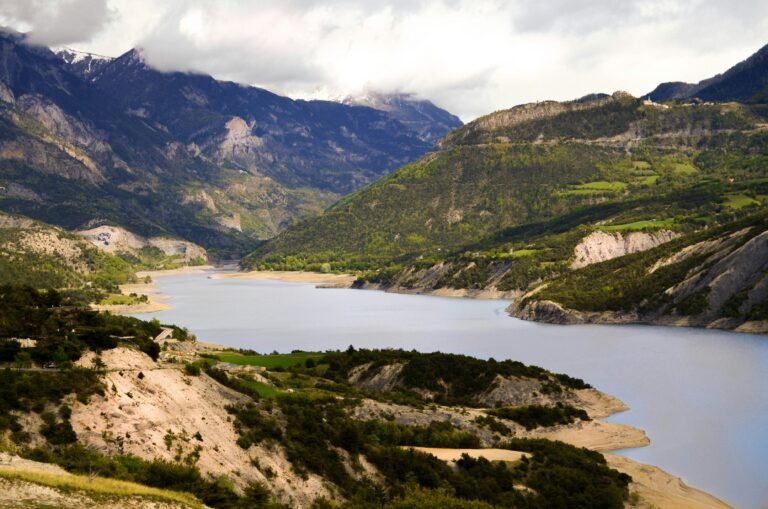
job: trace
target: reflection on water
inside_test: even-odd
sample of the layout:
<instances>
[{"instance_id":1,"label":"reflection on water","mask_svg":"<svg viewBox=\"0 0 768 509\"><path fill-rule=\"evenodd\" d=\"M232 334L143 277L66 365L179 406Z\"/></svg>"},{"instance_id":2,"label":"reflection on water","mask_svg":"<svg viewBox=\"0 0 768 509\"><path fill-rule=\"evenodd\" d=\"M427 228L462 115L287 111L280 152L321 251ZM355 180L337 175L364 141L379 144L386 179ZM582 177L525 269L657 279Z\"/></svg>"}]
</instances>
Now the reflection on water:
<instances>
[{"instance_id":1,"label":"reflection on water","mask_svg":"<svg viewBox=\"0 0 768 509\"><path fill-rule=\"evenodd\" d=\"M343 349L347 347L387 347L460 353L481 357L512 358L579 377L626 402L632 410L609 418L645 429L653 442L649 447L621 452L629 457L658 466L738 506L748 509L768 508L768 342L768 337L693 329L634 326L556 326L520 321L506 316L503 302L398 295L372 291L316 289L310 284L214 279L204 274L156 278L160 290L171 297L172 309L155 314L159 319L189 327L201 340L263 351Z\"/></svg>"}]
</instances>

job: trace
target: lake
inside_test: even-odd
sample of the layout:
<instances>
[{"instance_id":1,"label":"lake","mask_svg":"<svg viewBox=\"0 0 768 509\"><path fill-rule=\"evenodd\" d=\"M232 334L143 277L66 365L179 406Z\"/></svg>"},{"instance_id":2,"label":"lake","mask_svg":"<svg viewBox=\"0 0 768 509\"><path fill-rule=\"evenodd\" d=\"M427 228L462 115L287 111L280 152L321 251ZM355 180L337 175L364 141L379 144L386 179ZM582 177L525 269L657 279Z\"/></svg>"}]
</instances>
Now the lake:
<instances>
[{"instance_id":1,"label":"lake","mask_svg":"<svg viewBox=\"0 0 768 509\"><path fill-rule=\"evenodd\" d=\"M652 442L649 447L619 452L633 459L657 466L743 509L768 509L768 337L708 330L643 326L561 326L525 322L505 315L506 302L391 294L382 292L340 289L316 289L313 285L265 280L211 279L212 272L155 278L157 289L170 297L171 309L140 318L156 317L162 321L188 327L201 340L262 352L359 348L399 348L467 354L480 358L513 359L582 378L601 390L621 398L631 409L607 419L645 429Z\"/></svg>"}]
</instances>

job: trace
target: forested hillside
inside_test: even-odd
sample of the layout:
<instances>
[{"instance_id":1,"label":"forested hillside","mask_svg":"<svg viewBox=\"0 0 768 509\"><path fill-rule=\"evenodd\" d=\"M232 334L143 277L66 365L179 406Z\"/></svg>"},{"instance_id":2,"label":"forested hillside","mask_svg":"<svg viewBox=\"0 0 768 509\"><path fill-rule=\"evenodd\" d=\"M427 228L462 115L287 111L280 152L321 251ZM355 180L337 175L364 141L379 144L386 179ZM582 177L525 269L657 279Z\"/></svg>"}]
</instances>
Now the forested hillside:
<instances>
[{"instance_id":1,"label":"forested hillside","mask_svg":"<svg viewBox=\"0 0 768 509\"><path fill-rule=\"evenodd\" d=\"M497 249L503 253L524 248L533 236L566 232L582 224L615 231L642 227L684 229L730 217L743 208L759 204L763 197L760 179L765 175L763 156L768 138L758 127L763 120L762 110L738 105L654 105L619 93L612 97L586 102L527 105L484 117L454 132L441 142L441 149L345 199L321 217L302 223L269 242L244 262L246 266L275 263L288 256L304 262L335 261L340 269L370 266L381 262L446 256L467 251Z\"/></svg>"}]
</instances>

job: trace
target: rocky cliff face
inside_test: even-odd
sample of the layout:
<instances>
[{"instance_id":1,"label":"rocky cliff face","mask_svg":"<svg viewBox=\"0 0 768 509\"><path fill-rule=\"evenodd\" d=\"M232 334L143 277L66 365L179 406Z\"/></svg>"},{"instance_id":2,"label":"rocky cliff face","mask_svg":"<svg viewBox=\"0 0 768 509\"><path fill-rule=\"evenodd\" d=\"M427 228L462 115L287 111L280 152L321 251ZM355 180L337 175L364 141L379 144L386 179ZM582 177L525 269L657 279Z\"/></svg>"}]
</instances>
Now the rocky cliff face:
<instances>
[{"instance_id":1,"label":"rocky cliff face","mask_svg":"<svg viewBox=\"0 0 768 509\"><path fill-rule=\"evenodd\" d=\"M650 250L647 257L627 262L627 266L614 273L602 271L607 275L596 276L588 283L597 287L609 284L608 275L616 293L634 293L644 295L633 287L638 284L654 285L657 278L665 284L661 294L649 294L645 299L624 305L619 309L595 310L588 300L589 288L563 289L563 285L573 284L554 281L559 288L553 292L545 284L530 292L509 306L508 311L511 315L522 319L557 324L590 323L645 323L731 329L747 332L768 332L768 234L765 224L715 233L709 238L687 242L685 237L676 240L674 252L661 248ZM640 278L626 287L622 286L622 270L630 272L642 271L646 274L647 282ZM569 307L552 298L565 292L577 294Z\"/></svg>"},{"instance_id":2,"label":"rocky cliff face","mask_svg":"<svg viewBox=\"0 0 768 509\"><path fill-rule=\"evenodd\" d=\"M451 131L463 125L459 118L436 106L430 101L417 98L410 94L397 93L393 94L369 93L361 96L349 96L343 99L341 103L358 106L365 106L385 112L415 133L423 141L433 145Z\"/></svg>"},{"instance_id":3,"label":"rocky cliff face","mask_svg":"<svg viewBox=\"0 0 768 509\"><path fill-rule=\"evenodd\" d=\"M574 249L574 259L571 265L571 269L577 269L591 264L609 260L618 257L651 249L679 237L679 233L665 230L654 232L634 232L624 233L620 232L610 233L602 231L595 231L583 239Z\"/></svg>"},{"instance_id":4,"label":"rocky cliff face","mask_svg":"<svg viewBox=\"0 0 768 509\"><path fill-rule=\"evenodd\" d=\"M257 88L216 80L206 75L156 71L147 64L141 52L134 49L107 63L91 76L93 83L116 101L125 112L169 133L186 144L193 143L206 156L220 164L228 164L248 173L266 175L287 186L293 187L307 185L335 192L349 192L423 154L432 146L421 134L402 122L401 108L379 110L368 107L356 107L328 101L297 101ZM422 115L421 131L428 130L439 121ZM443 135L448 130L436 127ZM440 109L441 115L451 116Z\"/></svg>"},{"instance_id":5,"label":"rocky cliff face","mask_svg":"<svg viewBox=\"0 0 768 509\"><path fill-rule=\"evenodd\" d=\"M311 473L299 477L279 446L267 451L264 446L252 446L245 450L237 444L238 435L226 406L244 403L251 399L221 385L206 375L186 376L182 370L162 368L143 353L125 347L103 352L101 358L110 371L104 377L104 385L109 389L103 397L95 397L86 405L78 403L73 407L72 424L81 443L107 454L132 454L149 460L159 458L169 461L191 461L204 474L212 477L227 476L240 490L253 481L269 486L280 501L292 507L309 507L315 498L331 495L322 479ZM80 364L90 366L94 356L91 352L81 359ZM271 469L271 478L264 474ZM202 440L194 438L198 432Z\"/></svg>"},{"instance_id":6,"label":"rocky cliff face","mask_svg":"<svg viewBox=\"0 0 768 509\"><path fill-rule=\"evenodd\" d=\"M603 107L613 103L633 99L629 94L622 92L617 92L610 96L603 94L595 94L579 100L564 102L552 101L552 100L519 105L509 109L495 112L480 118L451 134L438 145L443 149L454 144L473 143L480 139L489 141L494 140L502 142L515 141L504 137L501 131L537 121L543 121L560 116Z\"/></svg>"},{"instance_id":7,"label":"rocky cliff face","mask_svg":"<svg viewBox=\"0 0 768 509\"><path fill-rule=\"evenodd\" d=\"M110 226L101 226L92 229L80 231L76 233L83 237L96 247L108 253L126 253L133 254L142 249L149 247L158 249L167 256L174 257L180 262L187 263L198 260L207 262L207 253L203 248L191 242L167 237L159 237L145 238L120 227Z\"/></svg>"}]
</instances>

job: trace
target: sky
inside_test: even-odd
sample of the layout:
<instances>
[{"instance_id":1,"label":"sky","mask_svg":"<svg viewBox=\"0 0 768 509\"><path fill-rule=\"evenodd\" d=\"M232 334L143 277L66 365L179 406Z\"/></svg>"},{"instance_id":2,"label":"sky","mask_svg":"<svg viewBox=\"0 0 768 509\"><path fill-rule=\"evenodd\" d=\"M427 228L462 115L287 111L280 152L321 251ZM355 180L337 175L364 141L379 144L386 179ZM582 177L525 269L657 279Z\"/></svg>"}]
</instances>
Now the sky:
<instances>
[{"instance_id":1,"label":"sky","mask_svg":"<svg viewBox=\"0 0 768 509\"><path fill-rule=\"evenodd\" d=\"M215 77L261 87L296 98L334 98L371 92L403 92L426 98L468 121L487 113L532 101L574 99L590 93L623 90L640 96L664 81L698 81L723 71L768 43L768 0L326 0L1 0L0 24L29 34L34 42L54 47L68 47L115 57L134 47L141 47L148 64L160 69L208 73Z\"/></svg>"}]
</instances>

